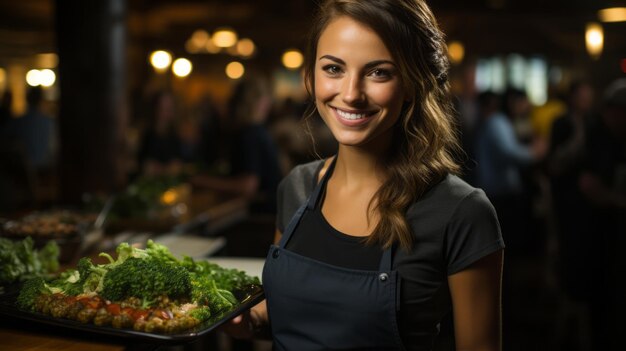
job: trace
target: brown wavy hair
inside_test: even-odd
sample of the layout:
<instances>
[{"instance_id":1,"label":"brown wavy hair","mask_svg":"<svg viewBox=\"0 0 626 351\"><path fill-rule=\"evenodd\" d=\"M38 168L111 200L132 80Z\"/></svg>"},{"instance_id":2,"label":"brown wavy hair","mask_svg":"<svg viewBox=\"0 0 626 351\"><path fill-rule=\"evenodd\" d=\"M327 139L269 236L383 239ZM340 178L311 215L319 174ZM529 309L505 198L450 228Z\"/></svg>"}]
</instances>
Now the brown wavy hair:
<instances>
[{"instance_id":1,"label":"brown wavy hair","mask_svg":"<svg viewBox=\"0 0 626 351\"><path fill-rule=\"evenodd\" d=\"M379 244L386 248L397 242L402 248L409 249L413 246L413 235L406 218L406 210L415 202L433 185L440 181L449 173L456 174L460 171L456 156L460 152L449 89L448 74L449 64L444 37L431 10L423 0L327 0L322 3L310 32L306 51L304 72L307 91L314 101L315 63L319 38L330 22L339 16L347 16L371 28L379 35L394 58L399 69L403 87L410 99L404 104L399 120L394 127L393 143L381 165L387 170L388 178L375 195L369 205L380 214L380 220L372 235L365 240L369 244ZM309 117L317 113L314 102L306 113Z\"/></svg>"}]
</instances>

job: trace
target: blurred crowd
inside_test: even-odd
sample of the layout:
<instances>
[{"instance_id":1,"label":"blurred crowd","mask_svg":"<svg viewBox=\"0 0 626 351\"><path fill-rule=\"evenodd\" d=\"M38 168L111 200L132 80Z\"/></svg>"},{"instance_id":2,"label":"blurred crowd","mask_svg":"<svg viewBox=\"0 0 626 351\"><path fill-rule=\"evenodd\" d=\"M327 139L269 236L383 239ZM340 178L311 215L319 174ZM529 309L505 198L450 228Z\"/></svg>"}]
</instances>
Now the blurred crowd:
<instances>
[{"instance_id":1,"label":"blurred crowd","mask_svg":"<svg viewBox=\"0 0 626 351\"><path fill-rule=\"evenodd\" d=\"M620 79L598 91L587 81L572 81L562 95L552 89L548 100L543 106L532 106L524 90L510 88L500 94L490 91L461 95L456 100L463 146L467 156L463 158L466 180L485 191L496 209L507 248L504 281L504 298L505 350L525 349L522 333L529 334L519 323L541 325L545 334L541 349L594 350L619 350L618 332L626 326L623 320L625 288L622 276L626 269L623 252L626 242L626 79Z\"/></svg>"}]
</instances>

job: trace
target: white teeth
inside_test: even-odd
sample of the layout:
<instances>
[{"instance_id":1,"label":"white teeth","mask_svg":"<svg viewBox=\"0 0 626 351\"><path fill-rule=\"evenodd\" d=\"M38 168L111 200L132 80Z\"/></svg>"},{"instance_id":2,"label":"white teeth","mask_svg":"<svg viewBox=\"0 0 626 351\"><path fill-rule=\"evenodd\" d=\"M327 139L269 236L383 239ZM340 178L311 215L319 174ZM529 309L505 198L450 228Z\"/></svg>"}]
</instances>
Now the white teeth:
<instances>
[{"instance_id":1,"label":"white teeth","mask_svg":"<svg viewBox=\"0 0 626 351\"><path fill-rule=\"evenodd\" d=\"M361 119L367 116L367 114L363 113L355 114L357 113L350 113L342 111L343 110L336 109L337 113L343 118L351 120L354 120Z\"/></svg>"}]
</instances>

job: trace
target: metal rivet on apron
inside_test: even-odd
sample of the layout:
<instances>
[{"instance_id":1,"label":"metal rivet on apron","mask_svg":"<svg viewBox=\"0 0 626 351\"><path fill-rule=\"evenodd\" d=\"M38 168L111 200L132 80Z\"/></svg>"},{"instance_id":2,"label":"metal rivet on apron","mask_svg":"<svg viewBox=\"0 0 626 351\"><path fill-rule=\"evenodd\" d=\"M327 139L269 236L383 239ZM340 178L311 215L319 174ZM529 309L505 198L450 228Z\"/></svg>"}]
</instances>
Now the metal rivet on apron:
<instances>
[{"instance_id":1,"label":"metal rivet on apron","mask_svg":"<svg viewBox=\"0 0 626 351\"><path fill-rule=\"evenodd\" d=\"M383 282L387 281L388 278L388 274L386 273L382 273L379 275L379 279L382 283Z\"/></svg>"},{"instance_id":2,"label":"metal rivet on apron","mask_svg":"<svg viewBox=\"0 0 626 351\"><path fill-rule=\"evenodd\" d=\"M275 249L273 253L272 252L272 257L274 258L278 258L280 251L279 249Z\"/></svg>"}]
</instances>

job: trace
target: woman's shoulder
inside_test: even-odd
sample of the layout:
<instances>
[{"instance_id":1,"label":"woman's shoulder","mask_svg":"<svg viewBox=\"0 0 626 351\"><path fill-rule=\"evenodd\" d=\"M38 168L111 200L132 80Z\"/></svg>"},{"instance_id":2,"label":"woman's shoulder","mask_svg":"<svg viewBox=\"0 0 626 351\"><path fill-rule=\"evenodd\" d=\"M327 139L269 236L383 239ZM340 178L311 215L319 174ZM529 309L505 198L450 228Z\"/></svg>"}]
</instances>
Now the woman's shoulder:
<instances>
[{"instance_id":1,"label":"woman's shoulder","mask_svg":"<svg viewBox=\"0 0 626 351\"><path fill-rule=\"evenodd\" d=\"M441 215L445 214L449 215L461 208L471 208L473 207L488 208L492 206L483 190L475 187L469 184L458 176L452 174L448 174L440 181L429 189L409 210L409 215L425 211L433 211Z\"/></svg>"},{"instance_id":2,"label":"woman's shoulder","mask_svg":"<svg viewBox=\"0 0 626 351\"><path fill-rule=\"evenodd\" d=\"M317 175L324 165L324 160L318 160L296 166L283 178L278 187L278 203L277 226L279 230L283 231L292 216L296 211L306 200L313 189L317 181Z\"/></svg>"},{"instance_id":3,"label":"woman's shoulder","mask_svg":"<svg viewBox=\"0 0 626 351\"><path fill-rule=\"evenodd\" d=\"M298 179L307 178L312 180L316 175L319 171L325 161L326 160L321 159L315 160L307 163L296 165L288 174L285 178L294 178Z\"/></svg>"},{"instance_id":4,"label":"woman's shoulder","mask_svg":"<svg viewBox=\"0 0 626 351\"><path fill-rule=\"evenodd\" d=\"M286 176L281 180L279 187L279 194L283 194L290 197L290 200L301 200L306 199L314 187L317 181L317 175L324 165L324 160L316 160L307 163L298 165L292 168Z\"/></svg>"},{"instance_id":5,"label":"woman's shoulder","mask_svg":"<svg viewBox=\"0 0 626 351\"><path fill-rule=\"evenodd\" d=\"M466 197L471 194L478 193L483 193L482 190L471 185L457 175L447 174L441 181L434 185L428 193L433 193L430 195L439 197L453 201L457 201Z\"/></svg>"}]
</instances>

